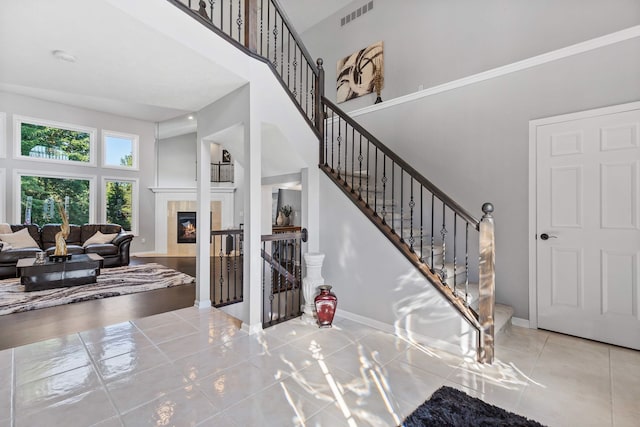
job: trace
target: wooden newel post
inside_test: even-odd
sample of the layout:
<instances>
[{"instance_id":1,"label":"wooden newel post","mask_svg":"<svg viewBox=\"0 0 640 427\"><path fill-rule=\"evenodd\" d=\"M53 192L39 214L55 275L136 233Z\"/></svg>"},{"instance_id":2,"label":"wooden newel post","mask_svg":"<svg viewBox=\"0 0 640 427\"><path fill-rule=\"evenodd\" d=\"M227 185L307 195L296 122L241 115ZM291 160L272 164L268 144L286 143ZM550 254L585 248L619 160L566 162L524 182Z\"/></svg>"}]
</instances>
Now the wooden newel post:
<instances>
[{"instance_id":1,"label":"wooden newel post","mask_svg":"<svg viewBox=\"0 0 640 427\"><path fill-rule=\"evenodd\" d=\"M481 326L480 335L480 350L478 356L478 362L492 364L494 357L494 323L495 301L495 243L494 220L492 216L495 207L490 203L484 203L482 209L484 214L480 222L479 238L479 322Z\"/></svg>"},{"instance_id":2,"label":"wooden newel post","mask_svg":"<svg viewBox=\"0 0 640 427\"><path fill-rule=\"evenodd\" d=\"M257 52L258 19L257 8L257 0L244 0L244 44L246 48L255 53Z\"/></svg>"},{"instance_id":3,"label":"wooden newel post","mask_svg":"<svg viewBox=\"0 0 640 427\"><path fill-rule=\"evenodd\" d=\"M324 78L323 59L318 57L317 62L318 73L316 79L316 95L315 99L316 103L315 108L315 125L320 135L319 154L319 164L323 166L325 162L324 155L324 141L325 143L324 126L325 114L324 114L322 98L324 97L324 91L325 85Z\"/></svg>"}]
</instances>

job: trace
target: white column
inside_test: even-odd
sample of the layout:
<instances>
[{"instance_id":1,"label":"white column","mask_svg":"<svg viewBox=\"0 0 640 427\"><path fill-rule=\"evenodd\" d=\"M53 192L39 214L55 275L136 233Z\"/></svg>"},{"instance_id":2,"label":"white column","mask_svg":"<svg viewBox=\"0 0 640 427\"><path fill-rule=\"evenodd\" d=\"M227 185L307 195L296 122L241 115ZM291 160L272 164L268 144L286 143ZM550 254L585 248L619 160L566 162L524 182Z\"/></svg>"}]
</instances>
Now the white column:
<instances>
[{"instance_id":1,"label":"white column","mask_svg":"<svg viewBox=\"0 0 640 427\"><path fill-rule=\"evenodd\" d=\"M317 166L301 169L301 174L302 198L301 202L302 208L302 227L306 228L308 232L308 240L305 247L303 245L303 252L318 252L320 247L319 242L320 237L319 228L319 177L320 169Z\"/></svg>"},{"instance_id":2,"label":"white column","mask_svg":"<svg viewBox=\"0 0 640 427\"><path fill-rule=\"evenodd\" d=\"M244 242L244 296L248 295L249 308L248 325L249 333L254 333L262 330L262 311L261 242L262 202L261 167L261 147L262 149L260 115L257 107L255 90L253 88L250 92L250 112L248 120L244 127L244 141L245 163L244 174L245 180L244 225L245 229Z\"/></svg>"},{"instance_id":3,"label":"white column","mask_svg":"<svg viewBox=\"0 0 640 427\"><path fill-rule=\"evenodd\" d=\"M305 303L303 309L302 321L311 324L317 324L317 316L314 304L314 299L317 293L317 288L325 283L321 273L322 266L325 255L321 253L306 253L303 255L306 269L306 275L303 279L303 294Z\"/></svg>"},{"instance_id":4,"label":"white column","mask_svg":"<svg viewBox=\"0 0 640 427\"><path fill-rule=\"evenodd\" d=\"M196 299L194 305L199 308L204 308L211 307L210 282L210 273L211 269L210 260L210 246L209 241L211 230L210 218L211 214L210 209L210 169L211 157L210 142L201 139L198 134L197 153L197 187L196 191L197 205L197 214L196 259Z\"/></svg>"}]
</instances>

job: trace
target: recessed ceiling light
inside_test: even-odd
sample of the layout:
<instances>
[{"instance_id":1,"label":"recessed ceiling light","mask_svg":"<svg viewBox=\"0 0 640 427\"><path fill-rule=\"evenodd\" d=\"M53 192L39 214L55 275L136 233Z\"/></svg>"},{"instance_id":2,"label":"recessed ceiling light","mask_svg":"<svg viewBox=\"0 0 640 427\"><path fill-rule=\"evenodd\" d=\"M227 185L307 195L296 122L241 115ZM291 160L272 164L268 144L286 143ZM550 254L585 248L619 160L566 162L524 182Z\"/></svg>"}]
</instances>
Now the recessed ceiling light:
<instances>
[{"instance_id":1,"label":"recessed ceiling light","mask_svg":"<svg viewBox=\"0 0 640 427\"><path fill-rule=\"evenodd\" d=\"M57 59L73 63L76 62L76 57L73 55L65 51L61 50L52 50L52 55Z\"/></svg>"},{"instance_id":2,"label":"recessed ceiling light","mask_svg":"<svg viewBox=\"0 0 640 427\"><path fill-rule=\"evenodd\" d=\"M187 118L190 120L194 120L194 116L193 115L189 115Z\"/></svg>"}]
</instances>

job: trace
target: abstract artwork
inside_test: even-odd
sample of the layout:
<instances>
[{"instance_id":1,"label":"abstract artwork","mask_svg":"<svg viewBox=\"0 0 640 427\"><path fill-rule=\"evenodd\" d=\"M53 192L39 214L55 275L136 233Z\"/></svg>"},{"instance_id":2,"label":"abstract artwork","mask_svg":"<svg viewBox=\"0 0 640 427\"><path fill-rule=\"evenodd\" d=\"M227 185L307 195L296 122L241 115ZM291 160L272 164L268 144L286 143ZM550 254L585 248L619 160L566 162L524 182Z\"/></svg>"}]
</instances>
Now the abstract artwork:
<instances>
[{"instance_id":1,"label":"abstract artwork","mask_svg":"<svg viewBox=\"0 0 640 427\"><path fill-rule=\"evenodd\" d=\"M383 43L380 41L370 46L360 50L338 61L337 66L337 94L336 101L339 103L371 93L375 90L374 83L377 75L379 81L384 77L383 66Z\"/></svg>"}]
</instances>

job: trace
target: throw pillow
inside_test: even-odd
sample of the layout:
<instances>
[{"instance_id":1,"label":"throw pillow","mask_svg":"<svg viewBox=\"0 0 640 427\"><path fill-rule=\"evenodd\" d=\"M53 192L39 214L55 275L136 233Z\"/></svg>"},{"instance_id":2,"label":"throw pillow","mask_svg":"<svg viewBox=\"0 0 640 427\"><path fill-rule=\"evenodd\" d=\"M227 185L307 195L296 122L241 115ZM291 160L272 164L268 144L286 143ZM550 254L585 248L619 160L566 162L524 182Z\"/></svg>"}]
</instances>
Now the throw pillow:
<instances>
[{"instance_id":1,"label":"throw pillow","mask_svg":"<svg viewBox=\"0 0 640 427\"><path fill-rule=\"evenodd\" d=\"M8 234L0 234L0 240L11 245L14 249L27 248L39 248L39 246L35 240L30 235L27 228L24 228L14 233Z\"/></svg>"},{"instance_id":2,"label":"throw pillow","mask_svg":"<svg viewBox=\"0 0 640 427\"><path fill-rule=\"evenodd\" d=\"M0 234L9 234L13 233L13 232L9 224L5 223L0 223Z\"/></svg>"},{"instance_id":3,"label":"throw pillow","mask_svg":"<svg viewBox=\"0 0 640 427\"><path fill-rule=\"evenodd\" d=\"M95 244L104 244L109 243L114 240L114 239L118 234L119 233L109 234L104 234L99 231L96 232L96 233L84 242L83 247L87 247L88 245Z\"/></svg>"}]
</instances>

